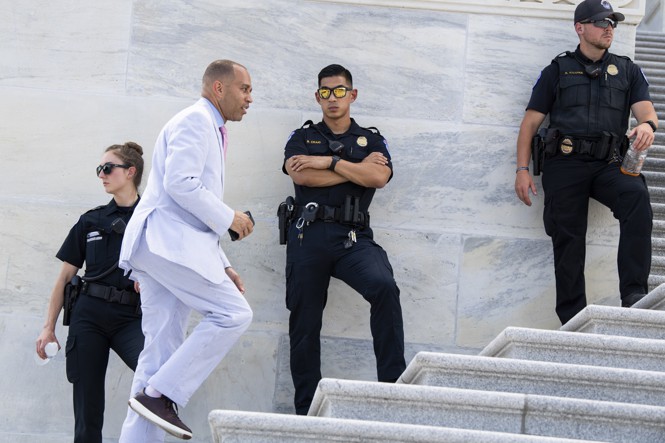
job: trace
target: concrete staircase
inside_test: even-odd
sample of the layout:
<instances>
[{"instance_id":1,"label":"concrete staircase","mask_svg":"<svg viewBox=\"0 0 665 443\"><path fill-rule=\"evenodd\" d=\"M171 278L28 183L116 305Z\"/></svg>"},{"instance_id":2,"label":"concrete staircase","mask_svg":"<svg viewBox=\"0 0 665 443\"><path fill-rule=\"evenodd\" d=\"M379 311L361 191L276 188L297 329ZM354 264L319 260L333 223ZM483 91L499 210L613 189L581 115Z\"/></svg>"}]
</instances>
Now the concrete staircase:
<instances>
[{"instance_id":1,"label":"concrete staircase","mask_svg":"<svg viewBox=\"0 0 665 443\"><path fill-rule=\"evenodd\" d=\"M656 138L643 168L643 173L647 180L654 214L652 266L649 281L650 288L653 288L665 282L665 129L660 129L656 133ZM638 32L636 39L635 61L641 66L650 83L650 93L656 109L661 128L665 125L665 34L657 33Z\"/></svg>"},{"instance_id":2,"label":"concrete staircase","mask_svg":"<svg viewBox=\"0 0 665 443\"><path fill-rule=\"evenodd\" d=\"M213 410L208 416L215 442L260 442L264 443L337 442L534 442L598 441L644 443L665 442L665 278L665 129L657 133L644 168L654 209L653 262L649 283L652 291L631 309L591 305L557 331L510 327L503 331L476 356L423 352L416 355L396 384L333 379L324 379L320 382L308 417L252 412ZM651 84L651 94L661 121L665 126L665 34L638 33L635 59L643 68Z\"/></svg>"},{"instance_id":3,"label":"concrete staircase","mask_svg":"<svg viewBox=\"0 0 665 443\"><path fill-rule=\"evenodd\" d=\"M665 285L654 289L632 309L590 305L558 331L508 327L476 356L425 352L417 354L396 384L333 379L322 379L307 417L275 414L215 410L210 413L209 419L215 442L399 442L531 442L598 441L644 443L665 442Z\"/></svg>"}]
</instances>

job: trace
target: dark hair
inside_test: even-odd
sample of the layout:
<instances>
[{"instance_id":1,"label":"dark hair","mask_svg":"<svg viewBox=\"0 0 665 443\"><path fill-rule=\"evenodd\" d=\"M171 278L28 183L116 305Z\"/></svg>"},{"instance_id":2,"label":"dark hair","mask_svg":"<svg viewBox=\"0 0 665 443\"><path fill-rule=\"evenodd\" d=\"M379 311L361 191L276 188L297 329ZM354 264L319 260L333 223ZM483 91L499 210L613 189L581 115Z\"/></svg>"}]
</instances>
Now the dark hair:
<instances>
[{"instance_id":1,"label":"dark hair","mask_svg":"<svg viewBox=\"0 0 665 443\"><path fill-rule=\"evenodd\" d=\"M109 152L111 151L120 158L123 163L135 167L136 172L133 178L134 185L138 189L141 183L144 166L143 153L143 149L139 144L129 141L121 145L119 144L112 145L106 148L105 152Z\"/></svg>"},{"instance_id":2,"label":"dark hair","mask_svg":"<svg viewBox=\"0 0 665 443\"><path fill-rule=\"evenodd\" d=\"M230 78L231 80L235 78L234 66L238 66L246 70L244 66L230 60L217 60L210 63L206 69L203 76L202 81L202 86L211 85L215 81L224 78Z\"/></svg>"},{"instance_id":3,"label":"dark hair","mask_svg":"<svg viewBox=\"0 0 665 443\"><path fill-rule=\"evenodd\" d=\"M318 75L318 83L320 87L322 78L337 76L342 76L349 82L349 86L353 87L352 75L349 70L338 64L332 64L327 66L320 71Z\"/></svg>"}]
</instances>

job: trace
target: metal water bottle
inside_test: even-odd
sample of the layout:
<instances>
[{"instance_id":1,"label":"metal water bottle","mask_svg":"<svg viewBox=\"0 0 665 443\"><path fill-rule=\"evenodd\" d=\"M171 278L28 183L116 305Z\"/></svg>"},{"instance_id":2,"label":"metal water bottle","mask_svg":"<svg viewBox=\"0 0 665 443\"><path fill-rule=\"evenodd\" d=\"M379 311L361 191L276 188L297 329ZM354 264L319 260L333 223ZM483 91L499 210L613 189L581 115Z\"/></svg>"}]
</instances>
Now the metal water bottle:
<instances>
[{"instance_id":1,"label":"metal water bottle","mask_svg":"<svg viewBox=\"0 0 665 443\"><path fill-rule=\"evenodd\" d=\"M637 152L631 145L624 157L622 164L620 168L622 173L633 176L638 176L640 173L645 160L647 156L647 150Z\"/></svg>"}]
</instances>

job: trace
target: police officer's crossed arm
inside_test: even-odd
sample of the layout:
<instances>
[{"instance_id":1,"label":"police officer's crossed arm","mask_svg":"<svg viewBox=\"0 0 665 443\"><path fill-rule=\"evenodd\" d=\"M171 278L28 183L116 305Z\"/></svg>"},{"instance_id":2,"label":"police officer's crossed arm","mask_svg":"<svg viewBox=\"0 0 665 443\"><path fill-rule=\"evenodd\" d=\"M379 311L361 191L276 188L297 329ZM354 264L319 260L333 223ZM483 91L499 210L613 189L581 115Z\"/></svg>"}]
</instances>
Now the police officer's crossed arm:
<instances>
[{"instance_id":1,"label":"police officer's crossed arm","mask_svg":"<svg viewBox=\"0 0 665 443\"><path fill-rule=\"evenodd\" d=\"M332 156L295 155L289 158L286 163L286 171L296 184L311 187L324 187L331 186L349 181L365 187L382 188L388 181L391 175L391 170L388 166L388 160L381 152L372 152L358 164L341 159L336 164L333 171L327 170L331 166Z\"/></svg>"},{"instance_id":2,"label":"police officer's crossed arm","mask_svg":"<svg viewBox=\"0 0 665 443\"><path fill-rule=\"evenodd\" d=\"M655 133L648 121L651 121L658 128L658 120L656 112L652 102L646 100L635 103L631 106L631 110L638 123L628 135L629 139L633 140L632 145L637 151L642 151L649 148L655 139Z\"/></svg>"},{"instance_id":3,"label":"police officer's crossed arm","mask_svg":"<svg viewBox=\"0 0 665 443\"><path fill-rule=\"evenodd\" d=\"M531 157L531 146L532 140L547 115L532 109L528 109L525 114L521 124L517 141L517 167L515 183L515 191L519 199L526 205L531 206L532 203L529 196L529 189L535 195L537 195L537 191L531 175L528 169L519 169L529 166Z\"/></svg>"}]
</instances>

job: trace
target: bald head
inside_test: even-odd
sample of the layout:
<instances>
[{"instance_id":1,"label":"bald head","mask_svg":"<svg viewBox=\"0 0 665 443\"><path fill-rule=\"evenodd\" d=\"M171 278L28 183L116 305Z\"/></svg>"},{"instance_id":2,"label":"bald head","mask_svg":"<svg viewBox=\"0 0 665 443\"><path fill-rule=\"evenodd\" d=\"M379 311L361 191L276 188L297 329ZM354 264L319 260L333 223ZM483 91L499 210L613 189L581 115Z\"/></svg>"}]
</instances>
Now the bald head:
<instances>
[{"instance_id":1,"label":"bald head","mask_svg":"<svg viewBox=\"0 0 665 443\"><path fill-rule=\"evenodd\" d=\"M232 81L235 77L235 68L236 66L245 70L247 69L240 64L229 60L216 60L209 64L204 73L202 80L202 90L205 91L211 89L215 81L228 82Z\"/></svg>"}]
</instances>

